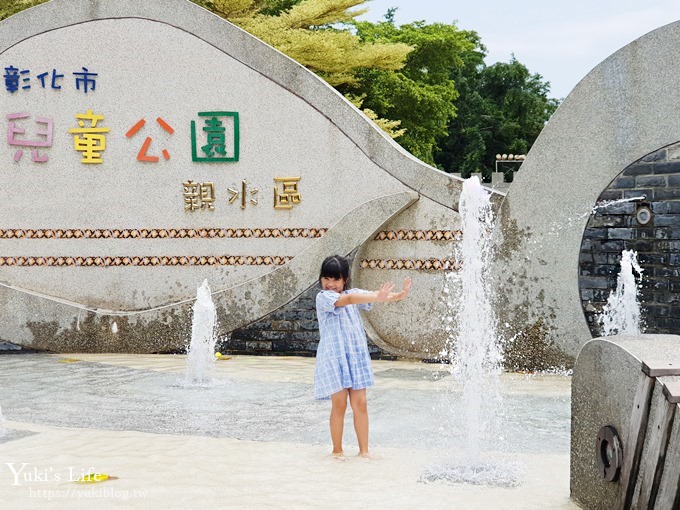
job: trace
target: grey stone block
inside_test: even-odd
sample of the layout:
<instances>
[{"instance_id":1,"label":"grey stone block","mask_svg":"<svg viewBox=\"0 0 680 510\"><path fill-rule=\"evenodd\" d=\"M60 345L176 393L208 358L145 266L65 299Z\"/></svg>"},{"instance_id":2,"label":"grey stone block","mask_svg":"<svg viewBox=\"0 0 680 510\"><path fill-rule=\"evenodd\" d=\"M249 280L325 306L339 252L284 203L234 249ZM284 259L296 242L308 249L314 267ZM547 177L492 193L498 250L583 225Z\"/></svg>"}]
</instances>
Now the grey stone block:
<instances>
[{"instance_id":1,"label":"grey stone block","mask_svg":"<svg viewBox=\"0 0 680 510\"><path fill-rule=\"evenodd\" d=\"M642 253L638 255L638 261L645 266L649 265L658 264L668 264L668 256L663 254L657 253Z\"/></svg>"},{"instance_id":2,"label":"grey stone block","mask_svg":"<svg viewBox=\"0 0 680 510\"><path fill-rule=\"evenodd\" d=\"M677 227L680 223L680 215L672 214L656 214L654 217L654 227Z\"/></svg>"},{"instance_id":3,"label":"grey stone block","mask_svg":"<svg viewBox=\"0 0 680 510\"><path fill-rule=\"evenodd\" d=\"M247 351L253 352L264 351L271 351L273 345L271 341L247 341L245 346Z\"/></svg>"},{"instance_id":4,"label":"grey stone block","mask_svg":"<svg viewBox=\"0 0 680 510\"><path fill-rule=\"evenodd\" d=\"M589 228L584 235L587 235L590 228L607 227L620 227L627 226L627 218L624 216L605 215L607 216L594 216L589 223Z\"/></svg>"},{"instance_id":5,"label":"grey stone block","mask_svg":"<svg viewBox=\"0 0 680 510\"><path fill-rule=\"evenodd\" d=\"M580 281L580 285L584 288L595 289L608 289L608 278L596 277L591 277L587 278L582 276L579 281Z\"/></svg>"},{"instance_id":6,"label":"grey stone block","mask_svg":"<svg viewBox=\"0 0 680 510\"><path fill-rule=\"evenodd\" d=\"M619 177L612 183L611 188L614 189L626 189L635 188L643 177Z\"/></svg>"},{"instance_id":7,"label":"grey stone block","mask_svg":"<svg viewBox=\"0 0 680 510\"><path fill-rule=\"evenodd\" d=\"M655 190L653 196L655 200L676 200L680 199L680 188L669 188L665 189L659 189Z\"/></svg>"},{"instance_id":8,"label":"grey stone block","mask_svg":"<svg viewBox=\"0 0 680 510\"><path fill-rule=\"evenodd\" d=\"M610 188L608 188L602 192L599 197L600 201L605 201L618 200L623 198L623 190L617 190Z\"/></svg>"},{"instance_id":9,"label":"grey stone block","mask_svg":"<svg viewBox=\"0 0 680 510\"><path fill-rule=\"evenodd\" d=\"M611 228L607 230L607 239L633 239L637 238L635 229L625 228Z\"/></svg>"},{"instance_id":10,"label":"grey stone block","mask_svg":"<svg viewBox=\"0 0 680 510\"><path fill-rule=\"evenodd\" d=\"M644 156L641 160L643 162L649 162L664 161L668 159L675 159L675 150L671 153L665 149L661 149L653 152Z\"/></svg>"},{"instance_id":11,"label":"grey stone block","mask_svg":"<svg viewBox=\"0 0 680 510\"><path fill-rule=\"evenodd\" d=\"M607 239L607 229L603 228L588 228L584 233L584 237L590 240L599 239Z\"/></svg>"},{"instance_id":12,"label":"grey stone block","mask_svg":"<svg viewBox=\"0 0 680 510\"><path fill-rule=\"evenodd\" d=\"M666 201L664 202L654 202L650 204L653 212L661 214L680 214L680 201Z\"/></svg>"},{"instance_id":13,"label":"grey stone block","mask_svg":"<svg viewBox=\"0 0 680 510\"><path fill-rule=\"evenodd\" d=\"M642 188L647 187L651 188L658 187L667 187L668 183L666 176L660 175L654 175L652 176L638 176L634 185L629 187L635 187Z\"/></svg>"},{"instance_id":14,"label":"grey stone block","mask_svg":"<svg viewBox=\"0 0 680 510\"><path fill-rule=\"evenodd\" d=\"M653 174L665 174L680 173L680 162L676 161L670 162L657 162L653 164Z\"/></svg>"},{"instance_id":15,"label":"grey stone block","mask_svg":"<svg viewBox=\"0 0 680 510\"><path fill-rule=\"evenodd\" d=\"M622 173L622 175L627 176L652 175L653 171L653 165L649 164L638 163L628 166ZM659 156L655 154L655 158Z\"/></svg>"},{"instance_id":16,"label":"grey stone block","mask_svg":"<svg viewBox=\"0 0 680 510\"><path fill-rule=\"evenodd\" d=\"M636 239L655 239L655 229L651 228L643 227L639 227L634 229Z\"/></svg>"},{"instance_id":17,"label":"grey stone block","mask_svg":"<svg viewBox=\"0 0 680 510\"><path fill-rule=\"evenodd\" d=\"M670 227L661 227L659 228L655 228L654 231L654 237L657 239L668 239L671 237L672 231Z\"/></svg>"}]
</instances>

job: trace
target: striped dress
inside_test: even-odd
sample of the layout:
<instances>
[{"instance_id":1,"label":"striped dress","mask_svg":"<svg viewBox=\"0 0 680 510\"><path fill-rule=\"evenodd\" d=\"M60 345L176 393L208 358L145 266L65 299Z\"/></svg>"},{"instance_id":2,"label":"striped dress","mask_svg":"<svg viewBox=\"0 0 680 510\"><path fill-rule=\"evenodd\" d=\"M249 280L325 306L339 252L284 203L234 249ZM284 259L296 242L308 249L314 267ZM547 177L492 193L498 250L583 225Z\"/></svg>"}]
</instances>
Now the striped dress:
<instances>
[{"instance_id":1,"label":"striped dress","mask_svg":"<svg viewBox=\"0 0 680 510\"><path fill-rule=\"evenodd\" d=\"M359 310L369 310L373 307L371 303L338 307L334 306L341 295L337 292L321 290L316 296L316 309L319 326L320 340L317 351L314 380L314 398L326 401L334 393L346 388L363 389L373 385L373 376L365 332ZM367 293L368 291L357 289L350 289L342 293Z\"/></svg>"}]
</instances>

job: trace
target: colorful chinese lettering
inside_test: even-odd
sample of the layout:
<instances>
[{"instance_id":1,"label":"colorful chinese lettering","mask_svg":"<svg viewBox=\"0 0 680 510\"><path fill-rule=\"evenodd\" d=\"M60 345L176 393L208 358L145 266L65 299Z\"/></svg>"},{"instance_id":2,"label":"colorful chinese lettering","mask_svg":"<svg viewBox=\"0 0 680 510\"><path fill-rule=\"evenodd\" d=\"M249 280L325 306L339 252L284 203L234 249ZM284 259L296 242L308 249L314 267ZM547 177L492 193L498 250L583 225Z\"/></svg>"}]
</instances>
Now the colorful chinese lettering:
<instances>
[{"instance_id":1,"label":"colorful chinese lettering","mask_svg":"<svg viewBox=\"0 0 680 510\"><path fill-rule=\"evenodd\" d=\"M193 212L200 209L214 210L215 195L213 182L197 183L191 180L189 180L183 183L183 190L185 209L187 211Z\"/></svg>"},{"instance_id":2,"label":"colorful chinese lettering","mask_svg":"<svg viewBox=\"0 0 680 510\"><path fill-rule=\"evenodd\" d=\"M238 112L199 112L198 116L204 118L205 124L202 128L201 142L199 141L195 121L191 120L192 154L192 161L197 162L233 162L239 160L239 119Z\"/></svg>"},{"instance_id":3,"label":"colorful chinese lettering","mask_svg":"<svg viewBox=\"0 0 680 510\"><path fill-rule=\"evenodd\" d=\"M9 122L7 139L10 146L21 147L15 152L14 161L19 161L23 155L23 147L32 147L32 160L35 162L45 162L49 159L47 155L41 155L37 152L39 147L51 147L53 139L53 119L44 117L35 117L35 124L44 125L44 129L37 129L35 132L36 139L32 140L21 138L15 135L25 135L25 129L18 125L18 121L31 118L29 113L12 113L7 115Z\"/></svg>"},{"instance_id":4,"label":"colorful chinese lettering","mask_svg":"<svg viewBox=\"0 0 680 510\"><path fill-rule=\"evenodd\" d=\"M75 114L78 121L79 128L70 129L68 132L74 134L74 146L75 150L81 152L83 156L81 163L94 164L102 163L101 154L106 148L106 137L104 133L109 132L109 128L97 127L98 122L104 119L103 115L94 114L90 108L85 114ZM89 121L90 125L86 126L84 121Z\"/></svg>"},{"instance_id":5,"label":"colorful chinese lettering","mask_svg":"<svg viewBox=\"0 0 680 510\"><path fill-rule=\"evenodd\" d=\"M298 189L298 184L301 178L299 177L274 177L275 184L274 189L274 209L290 209L295 205L301 203L301 195ZM279 190L279 184L281 187Z\"/></svg>"},{"instance_id":6,"label":"colorful chinese lettering","mask_svg":"<svg viewBox=\"0 0 680 510\"><path fill-rule=\"evenodd\" d=\"M137 155L137 160L144 162L159 162L159 156L150 156L147 152L152 141L151 137L147 137ZM144 126L146 121L142 118L124 135L128 138L133 136ZM156 121L164 130L170 134L174 134L174 129L166 122L162 118L158 117ZM162 153L165 160L169 160L170 155L167 149L163 149Z\"/></svg>"}]
</instances>

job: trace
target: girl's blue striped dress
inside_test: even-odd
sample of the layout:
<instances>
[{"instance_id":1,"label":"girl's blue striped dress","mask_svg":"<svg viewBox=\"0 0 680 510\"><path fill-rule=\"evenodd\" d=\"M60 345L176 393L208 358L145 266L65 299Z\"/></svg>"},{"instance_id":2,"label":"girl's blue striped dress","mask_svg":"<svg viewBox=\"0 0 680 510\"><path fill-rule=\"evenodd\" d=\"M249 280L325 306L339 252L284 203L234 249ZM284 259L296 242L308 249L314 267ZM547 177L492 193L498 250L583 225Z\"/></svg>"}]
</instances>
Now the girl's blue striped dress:
<instances>
[{"instance_id":1,"label":"girl's blue striped dress","mask_svg":"<svg viewBox=\"0 0 680 510\"><path fill-rule=\"evenodd\" d=\"M317 351L314 381L314 398L326 401L334 393L346 388L357 389L364 389L374 384L373 376L365 332L359 310L371 310L372 303L334 307L340 296L337 292L322 290L316 296L316 309L319 326L320 340ZM349 289L342 293L365 293L370 292L360 289Z\"/></svg>"}]
</instances>

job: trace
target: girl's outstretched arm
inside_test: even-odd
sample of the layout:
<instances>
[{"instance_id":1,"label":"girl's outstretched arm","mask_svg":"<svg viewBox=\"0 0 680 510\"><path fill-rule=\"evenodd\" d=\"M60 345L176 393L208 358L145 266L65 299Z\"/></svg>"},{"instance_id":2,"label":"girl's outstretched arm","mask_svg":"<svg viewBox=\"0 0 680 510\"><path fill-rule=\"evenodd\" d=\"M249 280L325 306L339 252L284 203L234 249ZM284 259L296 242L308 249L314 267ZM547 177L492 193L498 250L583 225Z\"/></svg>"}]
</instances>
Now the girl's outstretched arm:
<instances>
[{"instance_id":1,"label":"girl's outstretched arm","mask_svg":"<svg viewBox=\"0 0 680 510\"><path fill-rule=\"evenodd\" d=\"M392 292L395 285L391 282L385 282L377 291L366 293L359 293L341 294L335 305L336 307L354 304L360 304L378 302L389 302L402 300L408 296L411 286L411 278L406 278L403 283L402 291L398 292Z\"/></svg>"}]
</instances>

